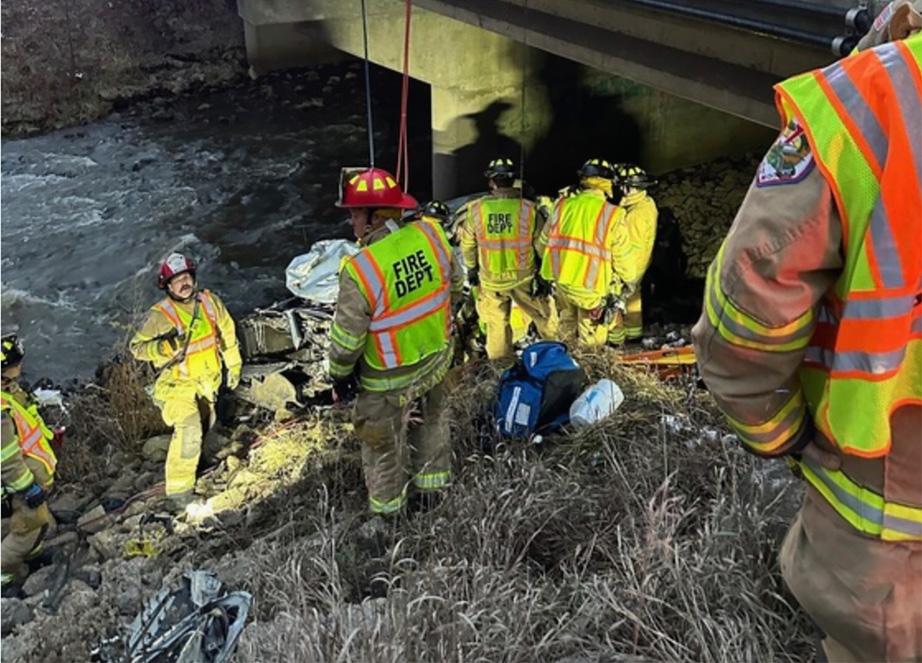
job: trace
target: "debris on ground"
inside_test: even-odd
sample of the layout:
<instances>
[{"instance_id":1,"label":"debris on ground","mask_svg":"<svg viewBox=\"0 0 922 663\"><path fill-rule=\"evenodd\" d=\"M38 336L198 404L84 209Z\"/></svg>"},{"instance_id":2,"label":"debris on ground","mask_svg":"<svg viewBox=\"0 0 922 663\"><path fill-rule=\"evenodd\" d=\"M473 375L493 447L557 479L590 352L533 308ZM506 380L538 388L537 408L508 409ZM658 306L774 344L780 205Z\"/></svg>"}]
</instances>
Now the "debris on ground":
<instances>
[{"instance_id":1,"label":"debris on ground","mask_svg":"<svg viewBox=\"0 0 922 663\"><path fill-rule=\"evenodd\" d=\"M126 638L110 637L103 640L91 653L91 660L101 663L154 663L160 661L180 661L184 663L225 663L230 660L247 619L252 599L249 593L240 591L222 592L222 582L211 572L198 570L185 573L180 581L178 589L165 588L147 602L132 623ZM140 593L127 598L127 606L140 601Z\"/></svg>"}]
</instances>

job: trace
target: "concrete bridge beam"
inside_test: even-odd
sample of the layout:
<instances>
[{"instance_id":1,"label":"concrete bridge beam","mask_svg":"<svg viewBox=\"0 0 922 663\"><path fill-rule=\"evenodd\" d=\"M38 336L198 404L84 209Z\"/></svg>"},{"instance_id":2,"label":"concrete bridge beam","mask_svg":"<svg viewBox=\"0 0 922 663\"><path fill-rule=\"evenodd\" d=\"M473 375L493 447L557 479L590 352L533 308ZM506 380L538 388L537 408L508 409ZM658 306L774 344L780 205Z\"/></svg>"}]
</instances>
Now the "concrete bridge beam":
<instances>
[{"instance_id":1,"label":"concrete bridge beam","mask_svg":"<svg viewBox=\"0 0 922 663\"><path fill-rule=\"evenodd\" d=\"M532 163L526 178L558 183L561 172L574 171L582 159L596 154L617 160L637 161L655 173L700 162L728 153L763 148L772 133L740 119L612 74L614 64L607 59L595 68L588 56L559 59L546 53L555 49L533 29L530 33L511 25L511 18L527 18L532 22L540 12L508 12L507 2L475 0L419 0L429 8L414 5L411 33L410 74L431 86L433 193L442 198L481 189L483 164L499 154L518 159L523 146ZM324 45L360 57L364 54L360 0L238 0L239 11L246 24L248 55L257 73L302 59L327 60ZM377 64L399 72L403 66L404 3L399 0L368 0L369 58ZM483 25L478 25L470 7L507 11L501 32L495 18L485 16ZM593 48L577 39L570 42L574 54ZM694 77L684 79L686 86L701 86ZM586 16L586 20L600 21L602 16ZM455 19L440 12L457 11Z\"/></svg>"}]
</instances>

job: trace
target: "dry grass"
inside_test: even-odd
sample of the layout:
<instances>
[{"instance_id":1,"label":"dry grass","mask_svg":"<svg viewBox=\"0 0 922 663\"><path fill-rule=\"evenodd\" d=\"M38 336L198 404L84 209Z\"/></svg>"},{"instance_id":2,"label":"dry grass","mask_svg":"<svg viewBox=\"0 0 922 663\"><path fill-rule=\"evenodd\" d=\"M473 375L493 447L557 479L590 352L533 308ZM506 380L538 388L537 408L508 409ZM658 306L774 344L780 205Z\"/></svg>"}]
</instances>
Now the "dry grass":
<instances>
[{"instance_id":1,"label":"dry grass","mask_svg":"<svg viewBox=\"0 0 922 663\"><path fill-rule=\"evenodd\" d=\"M785 595L775 559L798 492L788 481L775 481L760 462L720 439L724 431L710 400L687 383L665 385L646 373L615 367L612 353L580 357L593 379L609 374L625 391L626 401L612 419L576 434L550 438L540 447L511 443L485 454L484 442L494 443L486 418L498 373L487 364L465 366L449 389L457 463L456 482L439 507L408 520L386 521L366 515L358 447L344 412L320 409L304 420L262 432L262 442L236 470L214 477L225 484L208 491L217 506L239 511L236 520L223 511L205 528L187 528L170 539L165 556L142 563L141 573L196 567L215 569L232 589L247 588L255 597L252 621L243 634L237 661L329 661L484 661L579 663L609 661L810 661L808 622ZM80 656L56 657L51 652L75 651L72 630L29 644L52 660L76 660ZM87 613L95 632L115 632L119 617ZM124 431L111 424L105 444L117 449Z\"/></svg>"},{"instance_id":2,"label":"dry grass","mask_svg":"<svg viewBox=\"0 0 922 663\"><path fill-rule=\"evenodd\" d=\"M158 410L144 388L153 382L154 374L149 367L124 355L104 367L97 382L88 384L69 399L68 440L58 472L63 482L77 481L88 482L103 470L105 463L115 452L137 453L146 438L168 431Z\"/></svg>"},{"instance_id":3,"label":"dry grass","mask_svg":"<svg viewBox=\"0 0 922 663\"><path fill-rule=\"evenodd\" d=\"M241 661L560 661L703 661L803 661L811 658L807 623L784 595L775 556L787 524L779 505L796 501L796 488L772 489L758 462L732 446L723 446L712 430L721 424L710 404L687 386L668 387L646 374L611 367L611 354L582 358L592 376L613 375L628 397L614 419L573 436L553 439L539 449L509 445L490 456L480 452L482 416L488 409L494 371L488 366L473 366L452 390L452 417L460 472L446 500L433 511L396 525L354 514L355 499L341 482L313 485L298 509L298 523L284 536L255 541L237 560L257 601L257 621L249 627L241 644ZM679 425L662 425L660 414L676 415Z\"/></svg>"}]
</instances>

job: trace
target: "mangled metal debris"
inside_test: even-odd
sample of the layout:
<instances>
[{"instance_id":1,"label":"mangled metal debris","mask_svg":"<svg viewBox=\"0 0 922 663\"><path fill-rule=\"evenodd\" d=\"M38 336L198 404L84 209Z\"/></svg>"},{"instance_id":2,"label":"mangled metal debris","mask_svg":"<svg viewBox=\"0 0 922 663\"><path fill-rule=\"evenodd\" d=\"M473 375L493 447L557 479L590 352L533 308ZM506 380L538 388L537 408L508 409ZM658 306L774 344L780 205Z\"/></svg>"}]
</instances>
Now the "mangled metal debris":
<instances>
[{"instance_id":1,"label":"mangled metal debris","mask_svg":"<svg viewBox=\"0 0 922 663\"><path fill-rule=\"evenodd\" d=\"M330 389L326 362L333 311L330 305L312 304L298 298L292 298L267 309L259 309L239 323L238 329L246 362L236 394L242 400L274 413L278 418L284 418L285 413L299 410Z\"/></svg>"},{"instance_id":2,"label":"mangled metal debris","mask_svg":"<svg viewBox=\"0 0 922 663\"><path fill-rule=\"evenodd\" d=\"M130 626L127 637L106 638L92 653L92 660L101 663L224 663L230 660L246 622L252 600L250 593L239 591L222 593L222 584L213 573L206 571L191 571L184 574L178 589L165 589L149 600Z\"/></svg>"}]
</instances>

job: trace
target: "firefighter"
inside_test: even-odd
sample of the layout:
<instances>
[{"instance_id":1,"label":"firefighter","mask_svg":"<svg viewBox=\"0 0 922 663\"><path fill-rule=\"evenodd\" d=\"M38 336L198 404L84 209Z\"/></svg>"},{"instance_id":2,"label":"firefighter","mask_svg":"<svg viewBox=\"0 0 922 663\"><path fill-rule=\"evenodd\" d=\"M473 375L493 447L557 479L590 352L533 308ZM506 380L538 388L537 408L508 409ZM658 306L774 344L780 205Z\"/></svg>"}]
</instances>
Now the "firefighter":
<instances>
[{"instance_id":1,"label":"firefighter","mask_svg":"<svg viewBox=\"0 0 922 663\"><path fill-rule=\"evenodd\" d=\"M2 390L0 394L2 445L0 468L3 499L12 509L9 532L3 539L1 555L3 596L15 596L28 573L27 561L41 554L45 535L55 522L46 502L46 496L52 486L57 460L51 444L53 433L46 425L37 410L37 406L18 384L24 356L22 345L16 336L11 334L0 338L0 359L2 363Z\"/></svg>"},{"instance_id":2,"label":"firefighter","mask_svg":"<svg viewBox=\"0 0 922 663\"><path fill-rule=\"evenodd\" d=\"M826 67L791 78L775 86L783 129L761 163L730 231L708 272L703 313L692 334L702 376L747 450L766 458L783 457L806 483L806 499L780 550L781 570L791 592L826 635L822 646L829 661L922 661L922 313L922 36L922 0L899 0L887 6L852 55Z\"/></svg>"},{"instance_id":3,"label":"firefighter","mask_svg":"<svg viewBox=\"0 0 922 663\"><path fill-rule=\"evenodd\" d=\"M432 200L425 204L419 211L416 219L432 221L444 226L447 224L451 216L451 211L447 205L443 202L438 200Z\"/></svg>"},{"instance_id":4,"label":"firefighter","mask_svg":"<svg viewBox=\"0 0 922 663\"><path fill-rule=\"evenodd\" d=\"M443 382L452 360L451 325L453 307L460 299L464 278L441 224L426 219L404 225L400 222L401 210L416 208L416 200L403 192L391 174L376 167L344 173L338 206L348 209L360 252L346 262L340 276L338 299L331 334L329 362L336 400L344 404L355 396L354 429L362 444L363 467L371 512L387 515L402 513L408 502L410 484L415 489L414 500L429 502L451 482L451 450L444 410L445 390Z\"/></svg>"},{"instance_id":5,"label":"firefighter","mask_svg":"<svg viewBox=\"0 0 922 663\"><path fill-rule=\"evenodd\" d=\"M624 210L610 201L614 174L611 164L603 159L589 159L578 171L580 191L574 195L562 195L555 203L553 213L537 240L536 249L542 257L540 273L544 280L555 282L560 334L565 340L577 340L587 346L605 345L609 328L620 323L622 305L620 298L624 284L637 281L636 270L629 258L630 248Z\"/></svg>"},{"instance_id":6,"label":"firefighter","mask_svg":"<svg viewBox=\"0 0 922 663\"><path fill-rule=\"evenodd\" d=\"M656 182L640 167L630 164L620 164L615 168L616 182L621 194L619 204L624 210L630 245L630 260L635 262L636 282L624 285L624 289L620 294L624 301L625 309L622 319L622 324L612 325L608 334L608 342L615 345L621 345L627 340L635 340L641 338L643 331L641 285L643 276L650 264L656 236L658 213L654 200L648 194L646 190Z\"/></svg>"},{"instance_id":7,"label":"firefighter","mask_svg":"<svg viewBox=\"0 0 922 663\"><path fill-rule=\"evenodd\" d=\"M549 285L537 275L534 242L539 215L533 202L522 197L520 191L515 188L515 167L511 159L499 158L491 161L483 174L488 179L489 194L471 202L464 208L460 234L462 255L471 287L479 286L476 311L485 326L487 356L494 360L508 361L513 357L513 331L511 321L513 304L534 322L541 338L547 339L556 337L556 315L551 302Z\"/></svg>"},{"instance_id":8,"label":"firefighter","mask_svg":"<svg viewBox=\"0 0 922 663\"><path fill-rule=\"evenodd\" d=\"M152 307L143 325L130 341L130 350L136 359L152 363L159 373L154 385L153 398L160 409L164 420L173 430L165 466L165 493L177 510L182 510L193 501L193 492L203 437L215 420L214 400L223 382L232 391L239 383L242 362L233 319L218 296L206 289L197 289L196 267L192 260L179 253L171 253L161 264L158 275L158 286L167 295Z\"/></svg>"}]
</instances>

